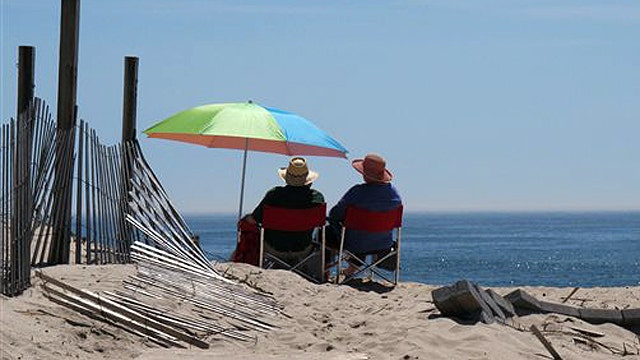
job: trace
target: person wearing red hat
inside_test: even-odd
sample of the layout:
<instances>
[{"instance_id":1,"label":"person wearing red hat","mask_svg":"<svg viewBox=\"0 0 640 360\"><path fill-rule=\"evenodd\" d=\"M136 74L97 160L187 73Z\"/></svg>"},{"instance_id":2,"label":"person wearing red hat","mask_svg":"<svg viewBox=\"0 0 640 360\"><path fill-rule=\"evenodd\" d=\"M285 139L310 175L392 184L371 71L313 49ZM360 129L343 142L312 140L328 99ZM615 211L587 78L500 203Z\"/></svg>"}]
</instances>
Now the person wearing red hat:
<instances>
[{"instance_id":1,"label":"person wearing red hat","mask_svg":"<svg viewBox=\"0 0 640 360\"><path fill-rule=\"evenodd\" d=\"M393 209L402 204L401 196L391 182L393 175L386 167L386 161L378 154L367 154L364 159L353 160L352 165L355 170L362 174L364 183L356 185L350 188L330 211L328 218L330 226L326 236L329 246L334 247L339 246L340 223L345 219L347 205L353 205L371 211L385 211ZM350 230L347 234L345 240L345 249L356 254L383 251L392 247L393 240L391 232L387 233L372 233L364 231Z\"/></svg>"}]
</instances>

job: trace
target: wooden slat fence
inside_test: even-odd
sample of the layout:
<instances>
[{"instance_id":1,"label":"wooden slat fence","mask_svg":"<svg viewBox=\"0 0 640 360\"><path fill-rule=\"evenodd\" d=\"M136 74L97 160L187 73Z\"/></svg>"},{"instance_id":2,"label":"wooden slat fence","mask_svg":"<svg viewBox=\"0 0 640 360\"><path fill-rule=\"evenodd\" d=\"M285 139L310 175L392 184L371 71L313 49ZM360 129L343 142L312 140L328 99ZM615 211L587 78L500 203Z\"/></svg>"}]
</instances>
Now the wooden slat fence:
<instances>
[{"instance_id":1,"label":"wooden slat fence","mask_svg":"<svg viewBox=\"0 0 640 360\"><path fill-rule=\"evenodd\" d=\"M130 262L129 247L133 241L141 239L140 233L125 221L131 165L125 161L136 161L121 149L135 145L106 145L100 140L96 132L82 119L77 127L70 130L58 130L47 104L37 97L18 120L11 119L2 126L0 142L0 167L2 171L0 178L0 286L0 291L7 296L18 295L29 286L30 270L32 266L44 266L68 263L101 264ZM56 174L56 166L67 161L56 156L57 153L73 155L72 167ZM60 182L73 175L73 186L64 188L62 194L54 193L56 176ZM57 196L71 199L72 203L54 205ZM72 236L60 238L54 236L55 229ZM71 152L59 150L73 148Z\"/></svg>"},{"instance_id":2,"label":"wooden slat fence","mask_svg":"<svg viewBox=\"0 0 640 360\"><path fill-rule=\"evenodd\" d=\"M99 264L130 262L129 248L133 239L133 231L125 221L124 217L126 204L126 179L123 162L127 160L122 153L123 145L119 143L114 145L106 145L101 142L95 130L89 127L86 122L80 121L78 135L75 192L75 215L72 232L74 234L72 248L74 255L71 259L76 263Z\"/></svg>"},{"instance_id":3,"label":"wooden slat fence","mask_svg":"<svg viewBox=\"0 0 640 360\"><path fill-rule=\"evenodd\" d=\"M203 348L210 347L205 337L216 336L231 340L255 341L255 333L269 331L277 327L282 308L271 295L229 279L219 272L207 258L146 160L136 139L115 145L104 145L94 130L82 119L76 128L66 131L57 128L45 103L37 98L17 122L12 119L2 126L0 164L2 171L0 186L1 236L0 256L2 293L9 296L20 295L30 284L31 268L64 263L97 264L137 262L137 273L123 282L124 292L98 294L72 287L39 271L47 297L57 303L90 316L117 322L134 333L141 334L164 346L184 346L180 342ZM180 314L145 303L144 298L149 296L190 304L191 314ZM72 175L74 181L57 192L59 181L67 182ZM61 168L57 165L68 163L72 168ZM70 200L58 201L61 197Z\"/></svg>"},{"instance_id":4,"label":"wooden slat fence","mask_svg":"<svg viewBox=\"0 0 640 360\"><path fill-rule=\"evenodd\" d=\"M183 218L172 203L163 187L144 157L138 142L134 140L127 149L126 156L129 160L131 165L129 201L129 214L127 218L130 223L135 224L137 229L144 229L147 243L155 247L187 259L203 268L214 269L212 265L198 245L193 241L194 237Z\"/></svg>"},{"instance_id":5,"label":"wooden slat fence","mask_svg":"<svg viewBox=\"0 0 640 360\"><path fill-rule=\"evenodd\" d=\"M130 263L132 259L131 247L134 241L157 248L223 281L203 252L183 218L172 203L144 156L137 139L113 145L105 145L88 123L82 120L72 130L62 130L57 127L45 102L36 98L17 122L13 119L2 125L0 163L3 172L0 178L0 233L2 242L0 248L1 290L4 295L16 296L30 285L30 271L32 266L39 267L69 263L86 264ZM60 181L73 184L55 192ZM70 164L71 168L59 168L59 164ZM67 203L54 200L69 198Z\"/></svg>"},{"instance_id":6,"label":"wooden slat fence","mask_svg":"<svg viewBox=\"0 0 640 360\"><path fill-rule=\"evenodd\" d=\"M1 293L11 296L18 295L30 285L30 263L32 239L47 232L47 226L40 227L44 222L47 207L45 194L50 187L53 158L53 146L55 138L55 125L52 121L48 106L41 99L36 99L19 117L18 122L11 118L2 128L0 166L2 170L0 185L1 250L0 254L1 276Z\"/></svg>"}]
</instances>

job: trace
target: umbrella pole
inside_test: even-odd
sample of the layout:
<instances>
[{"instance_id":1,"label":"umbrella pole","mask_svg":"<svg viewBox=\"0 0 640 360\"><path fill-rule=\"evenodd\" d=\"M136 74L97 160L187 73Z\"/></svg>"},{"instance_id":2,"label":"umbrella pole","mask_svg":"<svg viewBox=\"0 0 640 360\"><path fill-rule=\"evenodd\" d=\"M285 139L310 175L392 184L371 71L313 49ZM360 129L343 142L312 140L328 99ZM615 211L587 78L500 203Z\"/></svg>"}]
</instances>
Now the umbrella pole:
<instances>
[{"instance_id":1,"label":"umbrella pole","mask_svg":"<svg viewBox=\"0 0 640 360\"><path fill-rule=\"evenodd\" d=\"M240 199L238 217L238 225L242 216L242 212L244 193L245 180L246 166L247 157L248 149L248 144L249 140L247 137L245 140L245 146L243 160L242 175L241 186Z\"/></svg>"}]
</instances>

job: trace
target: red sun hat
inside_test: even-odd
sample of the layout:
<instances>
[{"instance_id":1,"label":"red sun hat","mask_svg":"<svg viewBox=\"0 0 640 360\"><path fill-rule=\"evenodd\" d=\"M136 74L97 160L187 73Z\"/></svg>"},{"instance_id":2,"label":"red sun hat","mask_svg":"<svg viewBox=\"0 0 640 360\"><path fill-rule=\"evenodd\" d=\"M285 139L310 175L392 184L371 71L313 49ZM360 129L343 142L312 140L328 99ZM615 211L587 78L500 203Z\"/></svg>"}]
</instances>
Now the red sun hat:
<instances>
[{"instance_id":1,"label":"red sun hat","mask_svg":"<svg viewBox=\"0 0 640 360\"><path fill-rule=\"evenodd\" d=\"M352 165L359 173L363 174L364 180L367 182L384 183L388 183L393 179L393 175L386 167L386 161L380 156L376 154L367 154L364 159L356 159L352 161Z\"/></svg>"}]
</instances>

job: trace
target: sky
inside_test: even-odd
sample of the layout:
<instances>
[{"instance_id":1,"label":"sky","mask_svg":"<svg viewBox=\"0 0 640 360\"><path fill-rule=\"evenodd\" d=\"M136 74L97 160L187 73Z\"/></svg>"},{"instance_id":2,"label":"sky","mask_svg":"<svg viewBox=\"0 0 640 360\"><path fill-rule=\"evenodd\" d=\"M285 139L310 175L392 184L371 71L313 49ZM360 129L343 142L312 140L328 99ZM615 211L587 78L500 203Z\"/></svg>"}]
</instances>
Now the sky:
<instances>
[{"instance_id":1,"label":"sky","mask_svg":"<svg viewBox=\"0 0 640 360\"><path fill-rule=\"evenodd\" d=\"M213 0L81 0L78 84L79 116L95 128L104 143L117 143L121 137L124 56L139 56L138 133L143 151L177 207L185 213L237 213L243 153L147 138L141 131L176 112L207 103L251 101L303 115L349 148L349 159L309 157L309 165L321 175L314 185L332 206L350 186L362 181L349 162L372 151L384 156L408 211L640 210L640 5L639 1L475 0L374 0L363 1ZM1 121L15 117L18 45L36 46L36 94L56 109L60 2L48 0L0 0L1 74ZM287 156L249 152L244 210L253 209L267 189L282 184L276 170L287 165Z\"/></svg>"}]
</instances>

